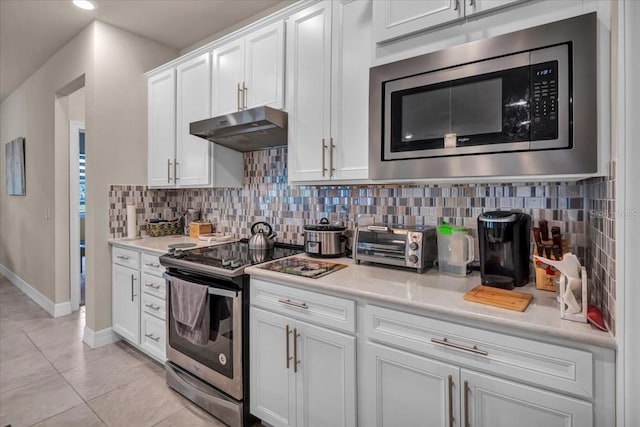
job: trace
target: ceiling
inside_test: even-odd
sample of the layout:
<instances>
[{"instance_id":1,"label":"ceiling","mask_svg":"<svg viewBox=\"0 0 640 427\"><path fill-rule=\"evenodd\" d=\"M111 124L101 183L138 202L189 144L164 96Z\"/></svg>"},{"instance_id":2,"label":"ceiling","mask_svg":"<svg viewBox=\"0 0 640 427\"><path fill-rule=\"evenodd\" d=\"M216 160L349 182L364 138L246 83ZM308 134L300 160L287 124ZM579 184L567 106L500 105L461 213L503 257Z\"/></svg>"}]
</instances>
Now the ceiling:
<instances>
[{"instance_id":1,"label":"ceiling","mask_svg":"<svg viewBox=\"0 0 640 427\"><path fill-rule=\"evenodd\" d=\"M93 20L99 20L154 40L181 51L212 35L219 33L269 9L276 9L289 3L278 0L94 0L96 7L92 12L74 7L71 0L0 0L0 102L39 68L58 50L66 44Z\"/></svg>"}]
</instances>

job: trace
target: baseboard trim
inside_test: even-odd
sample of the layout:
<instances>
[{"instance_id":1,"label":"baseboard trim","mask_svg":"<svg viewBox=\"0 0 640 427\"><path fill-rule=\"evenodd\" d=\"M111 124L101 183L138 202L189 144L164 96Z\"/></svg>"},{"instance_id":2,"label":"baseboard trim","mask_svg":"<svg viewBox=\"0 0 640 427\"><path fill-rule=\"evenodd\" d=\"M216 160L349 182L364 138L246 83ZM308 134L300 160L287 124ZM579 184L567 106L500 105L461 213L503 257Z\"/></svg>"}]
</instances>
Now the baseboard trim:
<instances>
[{"instance_id":1,"label":"baseboard trim","mask_svg":"<svg viewBox=\"0 0 640 427\"><path fill-rule=\"evenodd\" d=\"M111 327L100 330L96 332L89 328L90 327L85 326L84 331L83 341L92 348L96 348L99 347L116 342L121 340L120 336L115 333Z\"/></svg>"},{"instance_id":2,"label":"baseboard trim","mask_svg":"<svg viewBox=\"0 0 640 427\"><path fill-rule=\"evenodd\" d=\"M18 288L53 317L58 317L70 314L72 313L70 301L56 304L12 271L2 264L0 264L0 272Z\"/></svg>"}]
</instances>

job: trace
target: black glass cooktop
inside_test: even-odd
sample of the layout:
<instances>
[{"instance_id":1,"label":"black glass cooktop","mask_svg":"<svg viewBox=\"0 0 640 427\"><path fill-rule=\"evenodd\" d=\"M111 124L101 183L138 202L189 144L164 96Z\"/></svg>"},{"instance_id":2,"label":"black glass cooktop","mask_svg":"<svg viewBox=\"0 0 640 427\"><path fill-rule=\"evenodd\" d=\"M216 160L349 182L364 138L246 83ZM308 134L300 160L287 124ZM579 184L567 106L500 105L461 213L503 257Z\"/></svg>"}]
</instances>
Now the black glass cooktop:
<instances>
[{"instance_id":1,"label":"black glass cooktop","mask_svg":"<svg viewBox=\"0 0 640 427\"><path fill-rule=\"evenodd\" d=\"M249 250L248 241L244 239L239 241L188 250L176 250L160 257L161 264L167 267L172 268L191 270L203 273L209 272L231 276L242 274L245 267L286 257L304 252L302 246L277 243L274 248L265 250Z\"/></svg>"}]
</instances>

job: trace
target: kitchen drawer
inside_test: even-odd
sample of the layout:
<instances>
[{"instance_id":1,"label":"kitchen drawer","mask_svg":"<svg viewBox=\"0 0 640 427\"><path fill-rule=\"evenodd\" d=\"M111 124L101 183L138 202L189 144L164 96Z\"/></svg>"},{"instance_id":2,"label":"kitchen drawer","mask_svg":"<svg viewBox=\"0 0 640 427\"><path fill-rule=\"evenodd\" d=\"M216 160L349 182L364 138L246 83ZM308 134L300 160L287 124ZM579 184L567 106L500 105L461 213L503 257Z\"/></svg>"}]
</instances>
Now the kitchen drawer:
<instances>
[{"instance_id":1,"label":"kitchen drawer","mask_svg":"<svg viewBox=\"0 0 640 427\"><path fill-rule=\"evenodd\" d=\"M142 308L143 312L150 314L164 320L166 319L166 313L165 300L143 292L142 299Z\"/></svg>"},{"instance_id":2,"label":"kitchen drawer","mask_svg":"<svg viewBox=\"0 0 640 427\"><path fill-rule=\"evenodd\" d=\"M166 282L164 278L151 275L147 273L143 273L142 278L142 291L149 294L153 295L159 298L164 300L166 293Z\"/></svg>"},{"instance_id":3,"label":"kitchen drawer","mask_svg":"<svg viewBox=\"0 0 640 427\"><path fill-rule=\"evenodd\" d=\"M145 253L142 253L142 272L162 277L162 275L165 271L165 268L161 265L159 261L159 256Z\"/></svg>"},{"instance_id":4,"label":"kitchen drawer","mask_svg":"<svg viewBox=\"0 0 640 427\"><path fill-rule=\"evenodd\" d=\"M112 249L112 262L118 264L132 268L139 269L139 263L140 253L136 251L126 249L115 246Z\"/></svg>"},{"instance_id":5,"label":"kitchen drawer","mask_svg":"<svg viewBox=\"0 0 640 427\"><path fill-rule=\"evenodd\" d=\"M251 283L251 304L278 313L338 330L355 333L355 302L351 300L322 294L252 278Z\"/></svg>"},{"instance_id":6,"label":"kitchen drawer","mask_svg":"<svg viewBox=\"0 0 640 427\"><path fill-rule=\"evenodd\" d=\"M439 320L367 304L363 309L362 317L364 333L367 339L441 359L450 363L455 363L504 377L512 378L524 382L554 389L581 397L592 398L594 394L593 385L593 356L591 352L517 337Z\"/></svg>"},{"instance_id":7,"label":"kitchen drawer","mask_svg":"<svg viewBox=\"0 0 640 427\"><path fill-rule=\"evenodd\" d=\"M164 363L166 360L166 325L164 321L145 313L142 317L142 322L141 347L160 361Z\"/></svg>"}]
</instances>

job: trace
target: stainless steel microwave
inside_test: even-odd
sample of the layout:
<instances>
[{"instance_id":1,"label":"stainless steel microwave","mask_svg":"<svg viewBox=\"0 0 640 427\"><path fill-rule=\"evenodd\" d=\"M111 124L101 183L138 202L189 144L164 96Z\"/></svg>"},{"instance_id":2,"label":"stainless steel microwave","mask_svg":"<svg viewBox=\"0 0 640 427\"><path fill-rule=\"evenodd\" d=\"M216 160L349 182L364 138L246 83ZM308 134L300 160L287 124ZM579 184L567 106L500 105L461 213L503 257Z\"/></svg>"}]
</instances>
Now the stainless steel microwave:
<instances>
[{"instance_id":1,"label":"stainless steel microwave","mask_svg":"<svg viewBox=\"0 0 640 427\"><path fill-rule=\"evenodd\" d=\"M585 174L597 172L597 146L596 13L569 19L500 36L468 43L425 55L375 67L370 70L370 175L372 179L410 179L497 176Z\"/></svg>"}]
</instances>

